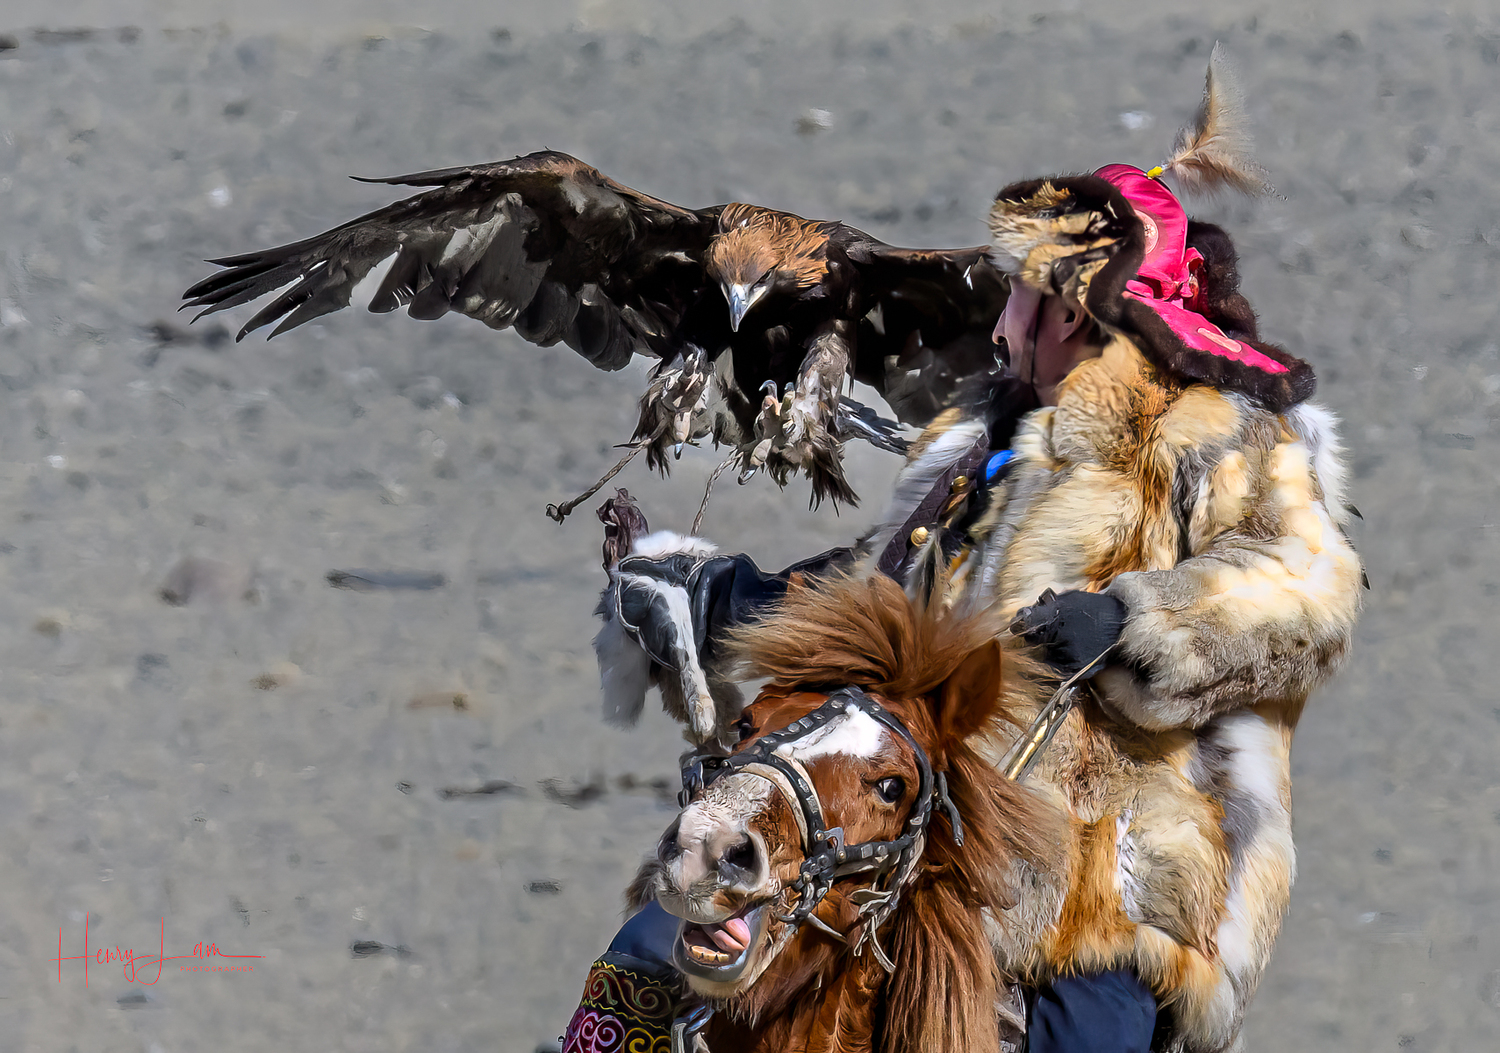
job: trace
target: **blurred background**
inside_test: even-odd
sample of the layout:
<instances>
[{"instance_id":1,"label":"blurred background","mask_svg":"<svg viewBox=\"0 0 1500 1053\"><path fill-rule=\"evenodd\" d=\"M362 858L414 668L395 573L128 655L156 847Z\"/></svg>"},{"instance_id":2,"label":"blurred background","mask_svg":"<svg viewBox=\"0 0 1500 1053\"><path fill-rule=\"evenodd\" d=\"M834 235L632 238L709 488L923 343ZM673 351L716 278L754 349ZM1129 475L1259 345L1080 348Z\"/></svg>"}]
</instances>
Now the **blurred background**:
<instances>
[{"instance_id":1,"label":"blurred background","mask_svg":"<svg viewBox=\"0 0 1500 1053\"><path fill-rule=\"evenodd\" d=\"M735 199L853 223L886 241L922 247L979 244L994 190L1021 177L1159 160L1198 101L1209 49L1222 39L1244 83L1263 161L1285 198L1194 205L1238 240L1246 290L1270 338L1314 363L1322 400L1343 418L1371 590L1351 662L1308 706L1293 753L1300 871L1286 928L1246 1027L1249 1049L1468 1051L1500 1048L1500 695L1484 669L1500 648L1493 608L1500 583L1500 200L1500 23L1491 7L1405 2L1131 4L832 1L476 3L9 0L0 11L0 945L0 1031L15 1050L539 1050L563 1031L589 963L616 928L622 887L671 815L680 738L658 711L627 733L599 722L591 610L604 580L592 500L561 528L541 511L592 483L629 433L645 368L599 374L563 346L543 351L467 320L338 313L270 342L231 340L249 308L187 327L175 304L213 257L308 236L395 196L346 180L564 149L640 190L694 207ZM864 446L850 449L865 508L808 512L806 485L720 485L703 532L771 568L853 538L877 512L896 462ZM189 956L197 943L259 957L242 973L164 972L153 986L81 960L86 919L91 946ZM687 528L716 456L690 450L665 482L635 465L620 477L657 527ZM329 572L355 569L412 573L397 590L333 588Z\"/></svg>"}]
</instances>

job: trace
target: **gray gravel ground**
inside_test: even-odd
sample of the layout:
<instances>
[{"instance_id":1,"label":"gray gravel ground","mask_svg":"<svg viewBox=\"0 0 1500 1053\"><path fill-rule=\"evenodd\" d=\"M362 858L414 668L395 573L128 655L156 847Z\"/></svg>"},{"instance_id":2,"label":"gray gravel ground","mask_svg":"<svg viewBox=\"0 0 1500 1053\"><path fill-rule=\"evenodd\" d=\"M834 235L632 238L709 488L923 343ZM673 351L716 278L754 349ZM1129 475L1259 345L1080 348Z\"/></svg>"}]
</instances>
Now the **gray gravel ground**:
<instances>
[{"instance_id":1,"label":"gray gravel ground","mask_svg":"<svg viewBox=\"0 0 1500 1053\"><path fill-rule=\"evenodd\" d=\"M1158 159L1195 102L1209 47L1223 39L1242 73L1267 164L1287 199L1199 208L1235 233L1265 330L1319 368L1322 399L1344 417L1372 591L1350 666L1309 705L1295 749L1300 876L1288 925L1247 1026L1250 1049L1469 1051L1500 1048L1500 700L1484 665L1500 648L1493 612L1499 583L1500 209L1500 27L1492 13L1341 4L1296 17L1268 5L1135 6L1127 13L937 5L915 20L894 4L825 3L804 19L784 0L745 10L598 2L516 10L451 0L432 9L437 31L377 28L402 12L341 1L306 11L282 2L205 17L183 3L44 5L22 0L0 64L0 670L0 1047L28 1050L532 1050L562 1030L589 961L618 921L619 890L671 813L656 788L675 781L676 732L659 713L628 734L601 726L590 643L600 535L587 509L560 529L540 509L590 482L628 432L644 369L600 375L563 348L541 351L467 321L338 314L274 341L233 344L213 319L188 330L173 307L209 257L305 236L390 198L344 179L504 157L547 146L575 153L628 184L694 206L736 198L850 221L899 244L975 244L993 190L1020 176ZM805 512L805 489L724 485L704 528L724 546L777 565L853 536L867 513ZM49 960L81 953L86 913L92 947L105 946L188 954L200 942L259 958L242 974L164 973L154 986L128 983L119 968ZM665 483L634 470L623 478L659 526L686 527L714 457L699 452ZM331 588L326 573L355 567L440 573L441 588L364 592ZM896 465L866 449L853 451L861 490L876 500ZM798 132L811 109L831 114L825 131Z\"/></svg>"}]
</instances>

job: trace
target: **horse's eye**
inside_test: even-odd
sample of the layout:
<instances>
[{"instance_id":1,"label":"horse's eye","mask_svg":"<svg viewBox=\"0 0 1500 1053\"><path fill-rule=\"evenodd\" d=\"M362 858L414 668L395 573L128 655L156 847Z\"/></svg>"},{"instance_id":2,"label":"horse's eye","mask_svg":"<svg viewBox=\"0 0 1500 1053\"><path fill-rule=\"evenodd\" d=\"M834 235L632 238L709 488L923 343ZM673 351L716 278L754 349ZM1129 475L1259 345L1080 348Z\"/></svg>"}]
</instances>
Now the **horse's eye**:
<instances>
[{"instance_id":1,"label":"horse's eye","mask_svg":"<svg viewBox=\"0 0 1500 1053\"><path fill-rule=\"evenodd\" d=\"M896 803L902 798L905 788L904 780L896 777L889 777L881 780L875 784L875 791L885 803Z\"/></svg>"}]
</instances>

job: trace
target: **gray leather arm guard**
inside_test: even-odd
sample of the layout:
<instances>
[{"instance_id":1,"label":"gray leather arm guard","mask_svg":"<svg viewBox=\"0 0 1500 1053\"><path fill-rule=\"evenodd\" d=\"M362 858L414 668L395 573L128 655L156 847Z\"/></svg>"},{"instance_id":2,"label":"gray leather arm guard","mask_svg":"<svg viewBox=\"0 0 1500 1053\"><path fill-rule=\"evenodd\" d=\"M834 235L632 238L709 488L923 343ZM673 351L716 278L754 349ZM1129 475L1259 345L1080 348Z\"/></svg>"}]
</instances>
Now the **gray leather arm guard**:
<instances>
[{"instance_id":1,"label":"gray leather arm guard","mask_svg":"<svg viewBox=\"0 0 1500 1053\"><path fill-rule=\"evenodd\" d=\"M725 631L754 617L762 609L782 597L793 574L816 574L852 559L852 551L840 548L796 564L777 574L765 574L745 555L721 555L706 541L665 531L641 537L613 569L596 611L605 624L593 642L600 665L605 720L625 726L633 725L642 711L648 687L659 688L665 710L686 726L689 737L700 745L715 741L728 748L736 739L735 726L744 703L721 645Z\"/></svg>"}]
</instances>

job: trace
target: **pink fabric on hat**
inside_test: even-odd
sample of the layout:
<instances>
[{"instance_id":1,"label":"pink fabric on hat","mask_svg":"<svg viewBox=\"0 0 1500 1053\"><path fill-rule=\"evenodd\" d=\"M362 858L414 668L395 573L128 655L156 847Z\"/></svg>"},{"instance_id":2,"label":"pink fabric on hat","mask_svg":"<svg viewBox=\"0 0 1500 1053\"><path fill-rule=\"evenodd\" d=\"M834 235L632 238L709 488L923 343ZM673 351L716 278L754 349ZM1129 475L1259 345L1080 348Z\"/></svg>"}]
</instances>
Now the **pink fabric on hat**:
<instances>
[{"instance_id":1,"label":"pink fabric on hat","mask_svg":"<svg viewBox=\"0 0 1500 1053\"><path fill-rule=\"evenodd\" d=\"M1146 254L1138 273L1142 276L1166 284L1177 285L1189 280L1188 260L1198 255L1195 250L1186 249L1187 216L1181 205L1167 187L1135 167L1122 164L1111 164L1100 169L1094 174L1116 186L1138 212L1148 213L1157 226L1158 238L1156 245Z\"/></svg>"},{"instance_id":2,"label":"pink fabric on hat","mask_svg":"<svg viewBox=\"0 0 1500 1053\"><path fill-rule=\"evenodd\" d=\"M1138 213L1147 213L1157 228L1157 242L1144 257L1136 278L1126 283L1126 294L1153 309L1183 342L1194 349L1275 374L1290 372L1288 367L1244 343L1231 338L1202 315L1185 308L1184 301L1197 295L1194 273L1203 256L1195 249L1186 247L1187 214L1167 186L1131 165L1111 164L1094 173L1117 187Z\"/></svg>"},{"instance_id":3,"label":"pink fabric on hat","mask_svg":"<svg viewBox=\"0 0 1500 1053\"><path fill-rule=\"evenodd\" d=\"M1151 287L1140 281L1129 281L1126 287L1126 294L1152 308L1185 344L1197 350L1257 368L1272 374L1288 373L1288 367L1246 344L1229 337L1206 318L1181 306L1180 300L1163 300L1155 297Z\"/></svg>"}]
</instances>

